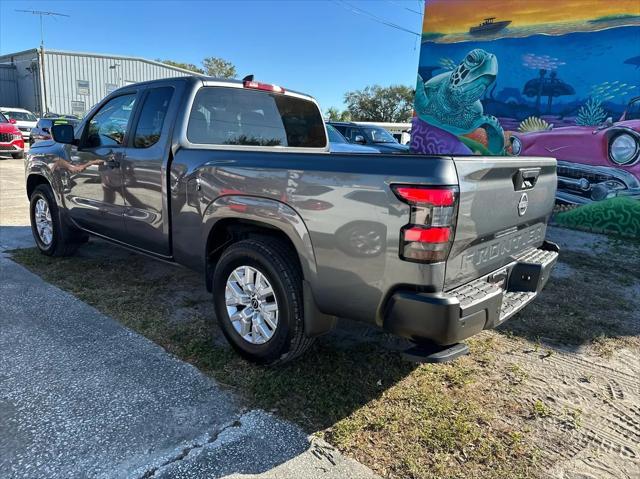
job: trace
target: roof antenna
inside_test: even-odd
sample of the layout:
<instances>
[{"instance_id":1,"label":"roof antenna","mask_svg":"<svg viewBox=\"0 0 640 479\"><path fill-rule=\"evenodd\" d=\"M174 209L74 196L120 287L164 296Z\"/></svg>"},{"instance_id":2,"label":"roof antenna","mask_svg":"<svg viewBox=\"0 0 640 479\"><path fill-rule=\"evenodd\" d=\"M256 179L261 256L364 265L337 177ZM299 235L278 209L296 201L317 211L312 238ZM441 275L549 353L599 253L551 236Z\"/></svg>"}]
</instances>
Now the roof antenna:
<instances>
[{"instance_id":1,"label":"roof antenna","mask_svg":"<svg viewBox=\"0 0 640 479\"><path fill-rule=\"evenodd\" d=\"M254 76L255 75L251 74L246 76L241 80L244 82L250 82L254 80Z\"/></svg>"}]
</instances>

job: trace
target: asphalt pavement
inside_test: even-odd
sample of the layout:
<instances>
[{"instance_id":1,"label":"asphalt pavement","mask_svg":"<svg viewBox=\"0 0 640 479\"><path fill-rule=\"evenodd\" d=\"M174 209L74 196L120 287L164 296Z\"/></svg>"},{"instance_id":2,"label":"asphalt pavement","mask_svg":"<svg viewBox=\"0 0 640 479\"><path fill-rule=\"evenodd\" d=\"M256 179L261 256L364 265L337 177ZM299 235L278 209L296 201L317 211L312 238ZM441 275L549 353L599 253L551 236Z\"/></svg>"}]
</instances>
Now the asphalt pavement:
<instances>
[{"instance_id":1,"label":"asphalt pavement","mask_svg":"<svg viewBox=\"0 0 640 479\"><path fill-rule=\"evenodd\" d=\"M343 456L323 441L308 436L297 426L263 411L243 409L236 397L191 365L175 358L159 346L125 327L69 294L49 284L8 258L7 250L33 246L30 227L0 225L0 478L70 478L74 477L121 478L240 478L372 478L377 476L360 464ZM19 180L7 177L9 159L0 161L0 220L10 217L13 224L23 221L8 214L7 205L25 212L24 205L7 201L5 185Z\"/></svg>"}]
</instances>

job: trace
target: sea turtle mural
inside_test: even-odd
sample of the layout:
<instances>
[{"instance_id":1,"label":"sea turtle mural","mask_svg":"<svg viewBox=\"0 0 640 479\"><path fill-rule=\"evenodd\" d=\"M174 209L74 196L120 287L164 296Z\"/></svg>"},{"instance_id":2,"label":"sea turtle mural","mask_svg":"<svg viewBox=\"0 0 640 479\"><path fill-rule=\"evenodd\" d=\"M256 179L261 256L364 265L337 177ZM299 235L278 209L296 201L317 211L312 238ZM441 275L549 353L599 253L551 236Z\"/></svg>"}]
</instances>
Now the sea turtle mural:
<instances>
[{"instance_id":1,"label":"sea turtle mural","mask_svg":"<svg viewBox=\"0 0 640 479\"><path fill-rule=\"evenodd\" d=\"M496 56L482 49L475 49L470 51L455 69L435 76L425 82L419 74L416 90L415 107L417 116L423 121L434 127L459 137L471 133L480 128L486 131L488 151L492 154L500 154L505 149L504 132L496 117L484 114L483 106L480 100L489 86L495 82L498 72L498 62Z\"/></svg>"}]
</instances>

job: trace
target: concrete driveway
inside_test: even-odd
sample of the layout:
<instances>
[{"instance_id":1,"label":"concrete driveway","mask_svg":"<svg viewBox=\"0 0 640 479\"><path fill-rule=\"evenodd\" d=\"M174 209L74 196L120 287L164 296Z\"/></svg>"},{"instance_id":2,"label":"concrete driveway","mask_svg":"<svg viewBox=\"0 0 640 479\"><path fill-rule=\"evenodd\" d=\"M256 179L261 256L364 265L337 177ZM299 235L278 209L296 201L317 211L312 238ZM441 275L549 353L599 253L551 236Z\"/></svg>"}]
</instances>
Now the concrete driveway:
<instances>
[{"instance_id":1,"label":"concrete driveway","mask_svg":"<svg viewBox=\"0 0 640 479\"><path fill-rule=\"evenodd\" d=\"M189 364L179 361L160 347L68 294L50 285L9 259L6 250L33 246L28 219L22 167L23 161L0 159L0 478L132 477L201 478L234 477L288 478L376 478L371 471L353 460L345 458L324 442L309 437L296 426L263 411L242 409L239 400Z\"/></svg>"}]
</instances>

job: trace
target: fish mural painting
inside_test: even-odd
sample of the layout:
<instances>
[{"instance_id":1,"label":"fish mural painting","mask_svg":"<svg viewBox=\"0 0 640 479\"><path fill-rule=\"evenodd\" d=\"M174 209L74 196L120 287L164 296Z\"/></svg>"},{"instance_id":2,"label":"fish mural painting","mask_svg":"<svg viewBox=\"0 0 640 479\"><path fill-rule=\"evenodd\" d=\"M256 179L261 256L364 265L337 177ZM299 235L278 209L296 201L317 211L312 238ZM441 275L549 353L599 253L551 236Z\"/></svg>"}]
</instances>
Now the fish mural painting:
<instances>
[{"instance_id":1,"label":"fish mural painting","mask_svg":"<svg viewBox=\"0 0 640 479\"><path fill-rule=\"evenodd\" d=\"M417 79L411 145L412 151L431 154L522 155L551 156L558 160L558 202L579 205L603 202L613 198L640 200L640 2L636 0L601 1L597 0L576 0L571 2L502 0L426 0Z\"/></svg>"}]
</instances>

